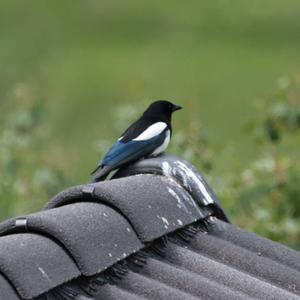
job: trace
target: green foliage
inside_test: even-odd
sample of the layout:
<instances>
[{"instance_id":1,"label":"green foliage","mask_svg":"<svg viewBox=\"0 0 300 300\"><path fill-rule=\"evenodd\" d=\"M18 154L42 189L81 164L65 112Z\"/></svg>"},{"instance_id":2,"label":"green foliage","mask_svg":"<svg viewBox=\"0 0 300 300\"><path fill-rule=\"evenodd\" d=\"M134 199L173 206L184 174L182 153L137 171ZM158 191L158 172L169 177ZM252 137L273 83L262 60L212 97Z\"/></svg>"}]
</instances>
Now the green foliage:
<instances>
[{"instance_id":1,"label":"green foliage","mask_svg":"<svg viewBox=\"0 0 300 300\"><path fill-rule=\"evenodd\" d=\"M249 165L246 169L242 170L236 179L237 189L237 206L235 209L235 219L242 226L248 228L268 237L289 245L296 248L300 249L300 138L300 101L299 84L293 84L286 78L282 78L279 82L279 88L276 94L268 99L261 101L257 108L256 118L252 122L254 126L247 134L253 134L256 138L257 147L255 147L256 157Z\"/></svg>"},{"instance_id":2,"label":"green foliage","mask_svg":"<svg viewBox=\"0 0 300 300\"><path fill-rule=\"evenodd\" d=\"M196 165L203 173L217 193L234 223L272 239L286 244L300 250L300 149L300 141L299 137L300 125L300 84L291 84L288 78L280 78L278 91L266 99L259 99L255 104L253 116L245 126L244 133L251 142L253 157L251 161L234 165L230 160L224 162L229 152L234 157L238 157L238 152L229 145L216 142L206 129L202 125L196 115L186 125L182 130L175 130L168 152L182 157ZM135 118L145 105L141 104L137 107L124 105L115 110L114 116L115 124L113 130L115 135L121 132L130 121ZM100 157L104 154L111 142L101 139L97 145ZM224 165L222 171L218 166L221 161Z\"/></svg>"},{"instance_id":3,"label":"green foliage","mask_svg":"<svg viewBox=\"0 0 300 300\"><path fill-rule=\"evenodd\" d=\"M279 89L273 96L267 99L260 99L256 104L256 111L255 116L245 127L245 133L252 142L254 157L248 164L241 164L233 170L227 165L228 169L220 173L217 168L217 161L222 152L226 151L226 147L219 147L212 142L196 120L192 121L187 133L180 132L175 134L172 144L172 151L178 155L183 156L196 165L209 176L209 181L216 191L234 223L272 239L286 244L300 250L300 119L300 99L299 84L292 85L287 78L282 78L279 82Z\"/></svg>"},{"instance_id":4,"label":"green foliage","mask_svg":"<svg viewBox=\"0 0 300 300\"><path fill-rule=\"evenodd\" d=\"M79 165L78 157L85 157L84 161L75 172L77 179L81 181L89 171L95 163L96 156L89 155L87 149L92 141L101 138L114 139L114 134L108 126L115 108L128 104L133 106L159 98L166 98L182 104L186 110L176 117L176 128L185 128L193 114L198 115L191 118L200 119L220 143L237 141L246 152L249 145L240 130L241 125L250 114L251 99L272 89L274 80L281 74L298 72L300 47L299 30L300 2L293 0L269 0L235 1L234 5L229 0L201 1L190 1L188 5L177 0L153 1L122 0L106 1L85 0L45 1L29 0L25 1L1 0L0 5L0 56L0 104L9 101L6 96L12 84L34 80L43 90L40 100L47 104L47 122L52 123L53 134L64 146L75 166Z\"/></svg>"},{"instance_id":5,"label":"green foliage","mask_svg":"<svg viewBox=\"0 0 300 300\"><path fill-rule=\"evenodd\" d=\"M44 108L40 103L36 97L36 93L32 90L32 85L16 85L9 96L10 104L13 109L8 110L8 113L3 116L0 127L0 172L1 176L0 187L0 219L30 212L42 206L47 200L67 184L64 174L62 170L63 166L58 167L53 160L53 158L47 157L53 148L47 128L43 123ZM47 148L43 147L47 144Z\"/></svg>"},{"instance_id":6,"label":"green foliage","mask_svg":"<svg viewBox=\"0 0 300 300\"><path fill-rule=\"evenodd\" d=\"M272 239L300 250L300 152L300 142L299 138L300 126L300 98L299 85L293 84L287 79L281 79L278 91L271 97L257 101L254 116L246 125L244 134L251 140L254 154L253 160L246 164L231 165L230 162L225 162L223 172L218 168L218 164L229 146L216 143L195 116L184 129L175 131L169 152L189 160L203 172L218 195L234 223ZM0 185L0 219L11 216L30 212L40 208L49 198L68 185L79 183L68 172L70 162L67 154L59 150L61 146L55 142L49 128L50 124L44 122L46 107L40 104L38 91L34 91L30 84L15 87L9 98L13 109L9 109L2 121L0 139L0 173L2 177ZM122 106L116 110L113 119L116 120L113 130L116 135L142 110L142 103L140 107ZM95 146L102 156L111 142L102 138ZM89 174L84 174L86 182Z\"/></svg>"},{"instance_id":7,"label":"green foliage","mask_svg":"<svg viewBox=\"0 0 300 300\"><path fill-rule=\"evenodd\" d=\"M204 174L218 194L234 222L242 226L298 248L299 209L297 205L299 174L297 138L299 119L299 82L293 85L285 78L280 79L278 92L270 98L258 101L254 111L251 101L258 95L270 94L276 78L282 74L299 73L300 52L299 25L300 3L294 0L238 1L233 6L231 1L191 1L188 6L174 0L142 2L135 0L128 1L26 1L2 0L0 4L0 67L0 219L33 211L40 208L51 196L66 186L89 181L89 173L113 141L151 100L161 98L169 99L183 105L184 109L174 117L174 136L168 151L194 163ZM245 130L241 128L250 117Z\"/></svg>"}]
</instances>

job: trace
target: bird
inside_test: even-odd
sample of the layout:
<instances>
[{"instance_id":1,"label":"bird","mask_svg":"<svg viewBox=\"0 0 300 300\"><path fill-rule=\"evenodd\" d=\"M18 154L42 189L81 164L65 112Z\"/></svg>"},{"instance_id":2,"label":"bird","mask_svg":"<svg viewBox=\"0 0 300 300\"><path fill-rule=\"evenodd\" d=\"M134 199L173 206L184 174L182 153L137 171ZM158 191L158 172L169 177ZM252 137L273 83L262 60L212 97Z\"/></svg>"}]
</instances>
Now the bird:
<instances>
[{"instance_id":1,"label":"bird","mask_svg":"<svg viewBox=\"0 0 300 300\"><path fill-rule=\"evenodd\" d=\"M104 156L103 160L98 164L96 168L91 174L94 182L102 181L107 177L110 172L140 159L148 157L154 157L163 153L166 149L170 141L172 134L172 128L171 121L173 112L182 109L182 106L174 104L166 100L157 100L150 104L148 108L144 112L140 118L130 125L112 146Z\"/></svg>"}]
</instances>

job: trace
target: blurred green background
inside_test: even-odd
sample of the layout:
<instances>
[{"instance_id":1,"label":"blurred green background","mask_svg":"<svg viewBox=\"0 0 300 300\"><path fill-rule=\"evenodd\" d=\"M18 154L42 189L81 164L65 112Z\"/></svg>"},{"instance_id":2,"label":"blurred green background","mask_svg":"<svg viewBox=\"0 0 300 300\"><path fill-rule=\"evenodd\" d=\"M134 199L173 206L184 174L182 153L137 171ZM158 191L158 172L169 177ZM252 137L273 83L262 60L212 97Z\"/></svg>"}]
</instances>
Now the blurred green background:
<instances>
[{"instance_id":1,"label":"blurred green background","mask_svg":"<svg viewBox=\"0 0 300 300\"><path fill-rule=\"evenodd\" d=\"M153 99L168 99L185 106L174 118L174 137L168 152L188 159L201 170L219 196L234 223L300 250L300 144L299 140L300 112L300 2L295 0L187 1L119 1L73 0L31 1L1 0L0 6L0 219L37 210L53 195L69 185L88 182L90 172L112 142L145 108Z\"/></svg>"}]
</instances>

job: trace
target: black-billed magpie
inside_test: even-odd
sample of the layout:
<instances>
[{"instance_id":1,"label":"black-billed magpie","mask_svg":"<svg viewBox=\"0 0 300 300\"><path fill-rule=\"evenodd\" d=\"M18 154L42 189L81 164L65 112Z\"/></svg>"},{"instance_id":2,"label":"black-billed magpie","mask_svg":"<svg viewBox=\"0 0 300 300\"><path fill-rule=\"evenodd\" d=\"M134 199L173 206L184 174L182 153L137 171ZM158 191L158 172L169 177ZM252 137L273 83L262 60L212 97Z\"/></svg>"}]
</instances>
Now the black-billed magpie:
<instances>
[{"instance_id":1,"label":"black-billed magpie","mask_svg":"<svg viewBox=\"0 0 300 300\"><path fill-rule=\"evenodd\" d=\"M159 100L152 103L138 120L133 123L121 136L116 143L113 144L97 167L92 173L94 182L104 180L111 171L119 168L124 165L145 157L152 156L156 156L164 152L168 145L172 134L171 118L173 112L182 108L182 107L165 100Z\"/></svg>"}]
</instances>

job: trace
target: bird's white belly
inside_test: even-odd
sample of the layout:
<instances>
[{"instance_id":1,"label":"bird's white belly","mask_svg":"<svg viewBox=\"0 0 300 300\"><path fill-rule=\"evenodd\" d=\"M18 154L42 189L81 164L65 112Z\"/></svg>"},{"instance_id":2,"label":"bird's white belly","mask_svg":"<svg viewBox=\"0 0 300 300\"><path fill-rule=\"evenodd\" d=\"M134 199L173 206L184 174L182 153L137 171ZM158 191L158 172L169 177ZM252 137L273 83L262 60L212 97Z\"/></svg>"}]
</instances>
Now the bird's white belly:
<instances>
[{"instance_id":1,"label":"bird's white belly","mask_svg":"<svg viewBox=\"0 0 300 300\"><path fill-rule=\"evenodd\" d=\"M164 152L168 145L170 141L170 130L167 130L165 139L163 143L152 152L150 156L156 156L162 153L163 152Z\"/></svg>"}]
</instances>

